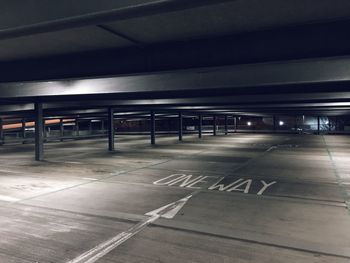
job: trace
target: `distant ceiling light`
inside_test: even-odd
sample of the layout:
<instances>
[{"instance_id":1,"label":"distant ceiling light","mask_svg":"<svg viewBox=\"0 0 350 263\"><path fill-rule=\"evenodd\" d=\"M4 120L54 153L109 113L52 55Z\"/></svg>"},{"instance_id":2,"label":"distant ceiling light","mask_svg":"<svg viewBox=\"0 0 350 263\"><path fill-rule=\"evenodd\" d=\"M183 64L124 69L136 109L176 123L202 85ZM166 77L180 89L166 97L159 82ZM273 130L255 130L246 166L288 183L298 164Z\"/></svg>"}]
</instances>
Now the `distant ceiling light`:
<instances>
[{"instance_id":1,"label":"distant ceiling light","mask_svg":"<svg viewBox=\"0 0 350 263\"><path fill-rule=\"evenodd\" d=\"M252 124L249 120L247 123L248 126L251 126Z\"/></svg>"},{"instance_id":2,"label":"distant ceiling light","mask_svg":"<svg viewBox=\"0 0 350 263\"><path fill-rule=\"evenodd\" d=\"M328 125L329 123L328 119L327 121L326 119L325 124Z\"/></svg>"},{"instance_id":3,"label":"distant ceiling light","mask_svg":"<svg viewBox=\"0 0 350 263\"><path fill-rule=\"evenodd\" d=\"M282 126L284 125L284 122L283 121L279 121L279 125Z\"/></svg>"}]
</instances>

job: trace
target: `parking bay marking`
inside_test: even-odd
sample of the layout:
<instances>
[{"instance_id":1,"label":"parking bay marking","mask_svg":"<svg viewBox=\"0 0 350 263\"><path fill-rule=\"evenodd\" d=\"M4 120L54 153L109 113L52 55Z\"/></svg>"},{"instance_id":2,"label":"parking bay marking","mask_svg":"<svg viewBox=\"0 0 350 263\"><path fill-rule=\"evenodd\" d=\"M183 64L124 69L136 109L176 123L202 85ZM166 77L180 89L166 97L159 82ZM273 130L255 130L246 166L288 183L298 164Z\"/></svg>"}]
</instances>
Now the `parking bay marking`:
<instances>
[{"instance_id":1,"label":"parking bay marking","mask_svg":"<svg viewBox=\"0 0 350 263\"><path fill-rule=\"evenodd\" d=\"M256 191L256 195L262 195L268 188L277 183L276 181L267 182L264 180L254 181L251 179L237 178L233 181L229 181L230 177L224 176L220 177L216 176L204 176L200 175L198 176L194 176L190 174L173 174L171 175L156 181L152 183L155 185L172 186L178 186L183 188L198 189L202 189L224 191L228 192L237 191L247 194L252 191L253 187L252 188L253 183L255 188L259 187L258 191ZM212 180L214 179L218 179L213 184Z\"/></svg>"},{"instance_id":2,"label":"parking bay marking","mask_svg":"<svg viewBox=\"0 0 350 263\"><path fill-rule=\"evenodd\" d=\"M100 259L107 254L113 250L138 233L150 224L160 218L172 219L181 209L191 197L199 192L193 192L193 193L175 202L171 203L149 212L144 215L151 216L147 219L142 221L136 225L125 231L106 241L87 251L74 259L67 262L68 263L93 263Z\"/></svg>"}]
</instances>

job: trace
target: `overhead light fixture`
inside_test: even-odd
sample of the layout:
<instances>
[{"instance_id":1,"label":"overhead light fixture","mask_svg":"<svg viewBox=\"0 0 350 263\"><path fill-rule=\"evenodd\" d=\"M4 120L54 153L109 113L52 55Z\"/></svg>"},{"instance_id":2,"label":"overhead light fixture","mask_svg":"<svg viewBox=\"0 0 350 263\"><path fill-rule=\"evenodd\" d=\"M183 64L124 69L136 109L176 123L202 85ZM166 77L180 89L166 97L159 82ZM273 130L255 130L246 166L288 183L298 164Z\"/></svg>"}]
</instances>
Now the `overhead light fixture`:
<instances>
[{"instance_id":1,"label":"overhead light fixture","mask_svg":"<svg viewBox=\"0 0 350 263\"><path fill-rule=\"evenodd\" d=\"M279 121L279 126L283 126L284 124L284 122L283 121Z\"/></svg>"},{"instance_id":2,"label":"overhead light fixture","mask_svg":"<svg viewBox=\"0 0 350 263\"><path fill-rule=\"evenodd\" d=\"M251 126L252 124L249 120L247 123L248 126Z\"/></svg>"}]
</instances>

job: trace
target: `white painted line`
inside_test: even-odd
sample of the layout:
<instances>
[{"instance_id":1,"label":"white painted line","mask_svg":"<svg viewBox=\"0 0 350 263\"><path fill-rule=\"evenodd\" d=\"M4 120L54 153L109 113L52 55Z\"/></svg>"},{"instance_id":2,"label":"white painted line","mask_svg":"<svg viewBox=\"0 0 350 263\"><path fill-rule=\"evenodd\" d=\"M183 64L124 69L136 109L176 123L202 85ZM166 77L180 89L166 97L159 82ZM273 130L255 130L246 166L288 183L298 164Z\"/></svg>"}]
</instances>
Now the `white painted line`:
<instances>
[{"instance_id":1,"label":"white painted line","mask_svg":"<svg viewBox=\"0 0 350 263\"><path fill-rule=\"evenodd\" d=\"M278 147L274 146L272 146L265 151L268 152Z\"/></svg>"},{"instance_id":2,"label":"white painted line","mask_svg":"<svg viewBox=\"0 0 350 263\"><path fill-rule=\"evenodd\" d=\"M81 179L93 181L99 180L95 178L91 178L85 177Z\"/></svg>"},{"instance_id":3,"label":"white painted line","mask_svg":"<svg viewBox=\"0 0 350 263\"><path fill-rule=\"evenodd\" d=\"M1 169L0 172L3 173L11 173L14 174L12 173L19 174L23 172L18 171L14 171Z\"/></svg>"},{"instance_id":4,"label":"white painted line","mask_svg":"<svg viewBox=\"0 0 350 263\"><path fill-rule=\"evenodd\" d=\"M126 231L121 233L110 239L100 244L84 253L72 260L66 263L93 263L95 262L113 250L138 233L148 225L161 217L172 219L176 214L193 195L190 195L186 197L145 214L150 216L150 218L139 223Z\"/></svg>"},{"instance_id":5,"label":"white painted line","mask_svg":"<svg viewBox=\"0 0 350 263\"><path fill-rule=\"evenodd\" d=\"M102 243L72 260L67 263L91 263L95 262L123 243L142 230L144 227L153 222L159 218L159 214L158 216L154 216L145 221L144 221L137 225L131 228L127 231L123 232L112 238Z\"/></svg>"},{"instance_id":6,"label":"white painted line","mask_svg":"<svg viewBox=\"0 0 350 263\"><path fill-rule=\"evenodd\" d=\"M8 196L0 195L0 200L3 201L12 202L16 202L20 200L20 199Z\"/></svg>"}]
</instances>

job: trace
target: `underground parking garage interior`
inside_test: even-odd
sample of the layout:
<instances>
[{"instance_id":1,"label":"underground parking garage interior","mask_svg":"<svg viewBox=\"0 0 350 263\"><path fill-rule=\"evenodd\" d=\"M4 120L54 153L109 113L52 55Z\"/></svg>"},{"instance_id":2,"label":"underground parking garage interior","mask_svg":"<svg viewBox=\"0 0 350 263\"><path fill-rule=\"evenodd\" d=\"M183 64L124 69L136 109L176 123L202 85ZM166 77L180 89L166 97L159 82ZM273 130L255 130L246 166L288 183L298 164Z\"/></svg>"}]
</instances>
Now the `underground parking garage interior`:
<instances>
[{"instance_id":1,"label":"underground parking garage interior","mask_svg":"<svg viewBox=\"0 0 350 263\"><path fill-rule=\"evenodd\" d=\"M3 0L0 9L0 263L175 263L179 262L300 263L342 263L350 261L350 0L130 0L126 1L100 0L51 1L39 0Z\"/></svg>"}]
</instances>

